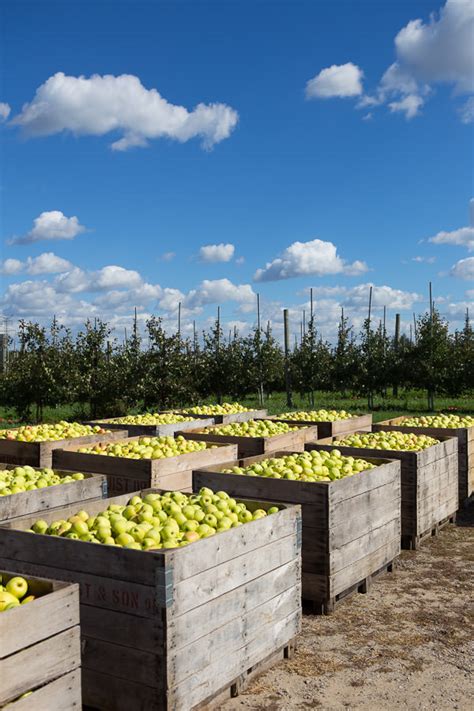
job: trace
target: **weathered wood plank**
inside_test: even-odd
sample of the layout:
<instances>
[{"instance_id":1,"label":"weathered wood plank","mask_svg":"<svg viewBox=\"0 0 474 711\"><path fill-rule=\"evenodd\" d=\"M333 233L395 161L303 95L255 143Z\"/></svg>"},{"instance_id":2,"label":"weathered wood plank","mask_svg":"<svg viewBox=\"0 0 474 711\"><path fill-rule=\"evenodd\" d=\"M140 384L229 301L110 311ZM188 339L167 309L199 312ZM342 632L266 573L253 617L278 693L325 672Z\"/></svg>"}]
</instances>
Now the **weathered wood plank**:
<instances>
[{"instance_id":1,"label":"weathered wood plank","mask_svg":"<svg viewBox=\"0 0 474 711\"><path fill-rule=\"evenodd\" d=\"M9 611L9 614L1 615L0 620L0 660L57 634L69 628L79 624L79 589L77 585L68 585L37 598L32 602Z\"/></svg>"},{"instance_id":2,"label":"weathered wood plank","mask_svg":"<svg viewBox=\"0 0 474 711\"><path fill-rule=\"evenodd\" d=\"M258 639L242 646L240 650L230 658L223 656L216 659L206 670L206 674L194 674L186 679L183 683L169 691L169 703L171 708L191 708L218 691L226 684L230 683L241 674L244 669L249 669L273 651L289 642L300 631L301 616L299 611L279 623L266 625L260 629Z\"/></svg>"},{"instance_id":3,"label":"weathered wood plank","mask_svg":"<svg viewBox=\"0 0 474 711\"><path fill-rule=\"evenodd\" d=\"M180 615L194 608L198 607L236 587L243 585L247 582L287 563L300 555L294 535L289 535L268 545L258 549L258 556L255 551L250 551L218 566L181 581L178 576L174 586L174 593L173 610L175 615Z\"/></svg>"},{"instance_id":4,"label":"weathered wood plank","mask_svg":"<svg viewBox=\"0 0 474 711\"><path fill-rule=\"evenodd\" d=\"M79 627L76 626L0 660L0 677L2 681L0 688L0 703L3 704L38 686L80 667L80 636Z\"/></svg>"},{"instance_id":5,"label":"weathered wood plank","mask_svg":"<svg viewBox=\"0 0 474 711\"><path fill-rule=\"evenodd\" d=\"M112 441L120 439L126 436L127 432L123 430L119 430L114 432L92 435L76 438L72 438L64 440L41 442L23 442L14 440L0 439L0 461L12 464L23 465L29 465L35 467L52 467L53 461L53 452L58 448L77 445L79 447L101 441Z\"/></svg>"},{"instance_id":6,"label":"weathered wood plank","mask_svg":"<svg viewBox=\"0 0 474 711\"><path fill-rule=\"evenodd\" d=\"M113 610L88 604L81 604L81 634L86 637L102 640L107 642L148 652L157 653L163 647L164 631L164 622L159 613L148 619L144 623L133 614Z\"/></svg>"},{"instance_id":7,"label":"weathered wood plank","mask_svg":"<svg viewBox=\"0 0 474 711\"><path fill-rule=\"evenodd\" d=\"M299 558L295 558L286 564L250 581L240 587L236 587L202 606L195 608L180 616L171 616L168 621L168 647L170 651L184 647L200 639L208 636L216 628L232 621L236 615L243 615L254 607L262 604L272 595L280 595L299 584L301 573L301 562Z\"/></svg>"},{"instance_id":8,"label":"weathered wood plank","mask_svg":"<svg viewBox=\"0 0 474 711\"><path fill-rule=\"evenodd\" d=\"M163 711L166 707L166 699L163 692L148 685L136 683L131 679L121 679L110 674L101 673L90 669L82 669L83 687L83 702L86 706L103 711L149 711Z\"/></svg>"},{"instance_id":9,"label":"weathered wood plank","mask_svg":"<svg viewBox=\"0 0 474 711\"><path fill-rule=\"evenodd\" d=\"M161 601L165 594L165 589L157 585L155 587L137 584L127 581L119 580L106 576L106 568L103 576L92 575L62 568L15 560L14 564L19 573L25 575L29 573L33 575L54 578L67 582L77 582L80 586L80 602L83 603L147 618L155 617L159 612L158 597ZM0 566L5 566L12 563L11 559L0 558Z\"/></svg>"},{"instance_id":10,"label":"weathered wood plank","mask_svg":"<svg viewBox=\"0 0 474 711\"><path fill-rule=\"evenodd\" d=\"M383 546L369 553L365 556L354 562L349 566L338 571L330 578L329 593L329 597L335 597L350 588L354 581L362 581L385 565L392 562L400 553L400 533L397 536Z\"/></svg>"},{"instance_id":11,"label":"weathered wood plank","mask_svg":"<svg viewBox=\"0 0 474 711\"><path fill-rule=\"evenodd\" d=\"M95 474L86 474L83 480L38 489L0 497L0 523L36 512L46 511L68 505L73 502L80 502L105 497L107 493L107 483L105 477ZM13 469L15 465L0 465L0 469ZM70 472L58 471L60 475L70 474Z\"/></svg>"},{"instance_id":12,"label":"weathered wood plank","mask_svg":"<svg viewBox=\"0 0 474 711\"><path fill-rule=\"evenodd\" d=\"M8 711L60 711L78 711L82 708L81 689L81 679L80 670L78 669L62 676L37 689L31 694L25 698L21 698L8 704Z\"/></svg>"},{"instance_id":13,"label":"weathered wood plank","mask_svg":"<svg viewBox=\"0 0 474 711\"><path fill-rule=\"evenodd\" d=\"M317 428L298 424L293 426L298 427L298 429L270 437L254 437L236 436L214 433L214 427L208 428L205 433L202 428L177 433L188 439L217 443L228 443L237 445L238 449L238 457L243 458L255 456L262 454L269 454L276 451L304 451L304 447L305 443L317 438ZM200 467L193 467L196 469Z\"/></svg>"},{"instance_id":14,"label":"weathered wood plank","mask_svg":"<svg viewBox=\"0 0 474 711\"><path fill-rule=\"evenodd\" d=\"M221 655L228 659L241 648L242 643L247 643L260 635L262 629L270 623L277 623L300 611L301 605L301 588L293 587L283 593L270 598L261 605L254 608L247 613L237 614L232 621L222 625L206 637L202 637L195 642L172 652L169 657L170 679L170 686L174 685L174 679L180 683L194 673L201 671L205 674L207 668Z\"/></svg>"},{"instance_id":15,"label":"weathered wood plank","mask_svg":"<svg viewBox=\"0 0 474 711\"><path fill-rule=\"evenodd\" d=\"M127 431L129 437L137 437L146 436L155 437L174 436L178 431L182 430L193 429L197 427L211 426L215 424L215 420L211 418L200 419L196 418L192 420L163 424L130 424L118 423L111 421L117 418L95 420L82 423L94 426L100 426L106 429Z\"/></svg>"},{"instance_id":16,"label":"weathered wood plank","mask_svg":"<svg viewBox=\"0 0 474 711\"><path fill-rule=\"evenodd\" d=\"M401 528L399 515L398 517L390 521L383 523L380 527L373 529L362 536L346 543L338 548L334 548L331 552L330 561L330 577L333 578L335 574L346 568L353 566L361 560L365 559L375 550L384 549L392 540L398 540L399 545L398 550L395 555L399 555L400 551ZM365 574L360 577L366 577L371 574L375 570L367 570Z\"/></svg>"}]
</instances>

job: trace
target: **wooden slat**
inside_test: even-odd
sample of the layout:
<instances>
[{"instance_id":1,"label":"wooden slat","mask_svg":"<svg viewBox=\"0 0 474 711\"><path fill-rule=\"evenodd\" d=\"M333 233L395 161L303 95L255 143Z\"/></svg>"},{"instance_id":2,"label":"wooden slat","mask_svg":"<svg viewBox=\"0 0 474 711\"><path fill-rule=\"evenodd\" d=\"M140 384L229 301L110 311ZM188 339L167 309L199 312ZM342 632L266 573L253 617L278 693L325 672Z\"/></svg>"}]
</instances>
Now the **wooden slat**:
<instances>
[{"instance_id":1,"label":"wooden slat","mask_svg":"<svg viewBox=\"0 0 474 711\"><path fill-rule=\"evenodd\" d=\"M236 436L214 433L215 427L208 428L205 433L202 428L177 433L188 439L217 443L230 443L238 446L238 457L243 458L255 456L262 454L269 454L276 451L303 451L305 443L317 438L317 427L299 425L293 425L299 429L269 437L254 437ZM200 467L193 467L196 469Z\"/></svg>"},{"instance_id":2,"label":"wooden slat","mask_svg":"<svg viewBox=\"0 0 474 711\"><path fill-rule=\"evenodd\" d=\"M173 611L175 615L183 614L192 609L204 604L236 587L243 585L249 581L281 566L299 556L295 535L291 535L258 549L258 556L255 551L250 551L218 566L181 581L175 582Z\"/></svg>"},{"instance_id":3,"label":"wooden slat","mask_svg":"<svg viewBox=\"0 0 474 711\"><path fill-rule=\"evenodd\" d=\"M110 420L115 418L102 420L90 421L83 423L93 426L97 425L107 429L116 430L114 429L126 430L129 437L139 437L146 436L155 437L174 436L180 430L192 429L198 427L211 426L215 424L214 418L200 419L163 424L154 424L156 425L114 423Z\"/></svg>"},{"instance_id":4,"label":"wooden slat","mask_svg":"<svg viewBox=\"0 0 474 711\"><path fill-rule=\"evenodd\" d=\"M78 711L82 708L81 691L81 681L80 668L56 679L37 689L31 694L25 698L21 698L8 704L8 711Z\"/></svg>"},{"instance_id":5,"label":"wooden slat","mask_svg":"<svg viewBox=\"0 0 474 711\"><path fill-rule=\"evenodd\" d=\"M68 585L63 588L37 598L32 602L18 607L0 616L0 660L19 652L25 648L42 641L69 628L79 624L79 589L77 585Z\"/></svg>"},{"instance_id":6,"label":"wooden slat","mask_svg":"<svg viewBox=\"0 0 474 711\"><path fill-rule=\"evenodd\" d=\"M23 442L12 440L0 439L0 461L20 465L29 465L35 467L51 467L53 462L53 452L58 448L66 446L76 446L80 447L101 441L112 441L120 439L126 436L127 432L123 430L119 430L114 432L93 435L63 440L43 442Z\"/></svg>"},{"instance_id":7,"label":"wooden slat","mask_svg":"<svg viewBox=\"0 0 474 711\"><path fill-rule=\"evenodd\" d=\"M80 631L78 625L47 639L10 656L0 660L0 704L5 703L38 686L80 667Z\"/></svg>"},{"instance_id":8,"label":"wooden slat","mask_svg":"<svg viewBox=\"0 0 474 711\"><path fill-rule=\"evenodd\" d=\"M159 668L163 671L166 666L165 651L164 645L158 646L154 652L149 652L133 648L129 646L125 647L93 638L83 637L82 648L82 669L95 671L149 686L154 688L164 690L166 677L164 673L159 673Z\"/></svg>"},{"instance_id":9,"label":"wooden slat","mask_svg":"<svg viewBox=\"0 0 474 711\"><path fill-rule=\"evenodd\" d=\"M245 613L240 613L236 608L234 619L222 625L206 637L201 638L195 642L171 653L168 661L170 672L170 686L174 686L174 679L181 683L189 676L199 671L207 675L207 669L220 655L228 659L246 643L260 635L262 629L270 623L276 624L292 615L300 612L301 606L301 591L299 587L294 586L284 592L268 599L262 604Z\"/></svg>"},{"instance_id":10,"label":"wooden slat","mask_svg":"<svg viewBox=\"0 0 474 711\"><path fill-rule=\"evenodd\" d=\"M234 588L228 592L210 601L205 605L194 609L179 617L171 616L168 621L168 646L170 650L179 649L207 636L216 628L233 620L236 614L244 614L254 606L262 605L271 596L281 595L289 589L299 585L301 574L301 564L300 559L296 558L276 569L270 571L248 582L243 586Z\"/></svg>"},{"instance_id":11,"label":"wooden slat","mask_svg":"<svg viewBox=\"0 0 474 711\"><path fill-rule=\"evenodd\" d=\"M103 711L147 711L163 711L166 707L166 701L163 692L148 685L136 683L131 680L121 679L110 674L101 673L90 669L82 669L83 687L83 701L84 705Z\"/></svg>"},{"instance_id":12,"label":"wooden slat","mask_svg":"<svg viewBox=\"0 0 474 711\"><path fill-rule=\"evenodd\" d=\"M354 562L349 566L335 573L330 579L329 596L333 597L338 595L350 588L354 581L362 581L370 574L375 572L385 565L393 561L400 554L400 533L391 540L387 542L377 550L372 551L362 558Z\"/></svg>"},{"instance_id":13,"label":"wooden slat","mask_svg":"<svg viewBox=\"0 0 474 711\"><path fill-rule=\"evenodd\" d=\"M146 586L107 577L105 568L103 577L29 562L23 562L15 560L0 558L0 566L6 566L13 563L19 574L28 575L28 573L38 576L50 577L69 582L77 582L80 586L80 602L83 603L147 618L151 618L161 613L157 603L158 587Z\"/></svg>"},{"instance_id":14,"label":"wooden slat","mask_svg":"<svg viewBox=\"0 0 474 711\"><path fill-rule=\"evenodd\" d=\"M169 700L170 708L176 709L185 708L189 709L211 696L240 675L244 669L249 669L263 658L290 641L300 631L301 618L300 611L275 625L271 623L261 628L257 639L243 645L241 649L230 658L223 656L217 658L206 670L206 675L197 673L187 678L184 682L169 692Z\"/></svg>"},{"instance_id":15,"label":"wooden slat","mask_svg":"<svg viewBox=\"0 0 474 711\"><path fill-rule=\"evenodd\" d=\"M94 474L86 474L83 480L38 489L0 497L0 523L36 512L40 512L65 506L73 502L81 502L91 499L102 498L107 492L105 477ZM71 473L62 471L58 474L64 475Z\"/></svg>"},{"instance_id":16,"label":"wooden slat","mask_svg":"<svg viewBox=\"0 0 474 711\"><path fill-rule=\"evenodd\" d=\"M163 646L164 632L164 624L159 613L143 622L136 615L82 603L80 612L81 622L81 634L86 637L140 650L150 652L155 652Z\"/></svg>"},{"instance_id":17,"label":"wooden slat","mask_svg":"<svg viewBox=\"0 0 474 711\"><path fill-rule=\"evenodd\" d=\"M339 548L332 549L330 559L330 572L332 578L336 573L355 564L359 561L363 560L375 550L386 547L392 541L398 539L399 545L401 540L400 520L399 516L391 521L385 522L379 527L371 530L364 535L349 542ZM361 578L366 577L375 571L368 569ZM398 550L397 556L400 552L400 546Z\"/></svg>"},{"instance_id":18,"label":"wooden slat","mask_svg":"<svg viewBox=\"0 0 474 711\"><path fill-rule=\"evenodd\" d=\"M176 551L170 564L173 566L175 582L181 582L202 574L207 570L212 570L221 564L234 561L240 556L255 551L259 556L267 546L282 539L295 534L296 528L301 514L298 506L291 506L283 509L277 514L253 521L224 533L199 541L198 545L185 547ZM278 515L278 526L275 525L274 515ZM194 583L189 580L189 587L192 588Z\"/></svg>"}]
</instances>

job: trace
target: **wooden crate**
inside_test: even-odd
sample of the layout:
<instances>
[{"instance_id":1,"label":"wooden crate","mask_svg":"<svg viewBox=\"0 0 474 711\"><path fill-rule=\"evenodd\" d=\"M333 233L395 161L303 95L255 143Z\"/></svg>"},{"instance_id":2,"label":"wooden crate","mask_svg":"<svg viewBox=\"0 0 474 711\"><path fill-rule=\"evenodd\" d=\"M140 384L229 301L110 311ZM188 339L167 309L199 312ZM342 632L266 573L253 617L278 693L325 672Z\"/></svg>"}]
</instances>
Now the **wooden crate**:
<instances>
[{"instance_id":1,"label":"wooden crate","mask_svg":"<svg viewBox=\"0 0 474 711\"><path fill-rule=\"evenodd\" d=\"M8 708L17 711L50 711L54 709L81 709L79 598L79 585L31 577L25 565L16 566L16 562L10 559L7 571L0 570L4 581L18 574L24 574L32 594L41 596L32 602L0 614L0 707L8 703ZM34 692L23 699L17 698L30 690Z\"/></svg>"},{"instance_id":2,"label":"wooden crate","mask_svg":"<svg viewBox=\"0 0 474 711\"><path fill-rule=\"evenodd\" d=\"M232 413L222 415L199 415L193 412L189 412L185 410L173 410L172 412L187 416L191 416L197 419L208 419L210 416L214 422L210 424L226 424L243 422L255 419L267 418L267 410L263 409L249 410L244 412ZM201 423L200 426L204 427L205 425Z\"/></svg>"},{"instance_id":3,"label":"wooden crate","mask_svg":"<svg viewBox=\"0 0 474 711\"><path fill-rule=\"evenodd\" d=\"M215 443L229 443L238 446L238 458L245 458L255 456L262 454L269 454L276 451L304 451L305 443L318 440L318 428L315 426L306 426L298 423L297 430L292 431L270 437L255 437L237 436L218 434L213 433L214 427L208 428L207 433L201 428L177 433L188 439L196 440Z\"/></svg>"},{"instance_id":4,"label":"wooden crate","mask_svg":"<svg viewBox=\"0 0 474 711\"><path fill-rule=\"evenodd\" d=\"M221 693L225 689L235 691L254 666L290 646L301 625L301 556L300 543L301 511L299 507L282 505L282 511L181 548L144 552L28 533L24 530L34 521L25 521L18 531L12 523L0 527L0 566L15 558L15 571L31 571L36 575L50 575L80 583L83 686L84 703L90 707L111 711L192 709ZM127 503L129 494L92 504L87 508L90 515L96 514L110 503ZM45 520L73 515L75 508L70 506ZM261 508L262 502L245 502L250 509Z\"/></svg>"},{"instance_id":5,"label":"wooden crate","mask_svg":"<svg viewBox=\"0 0 474 711\"><path fill-rule=\"evenodd\" d=\"M335 438L329 438L307 445L307 449L331 450L337 448L344 455L362 458L375 458L380 456L401 461L401 508L402 522L401 526L402 548L416 549L425 537L438 531L441 525L455 520L455 514L458 508L458 465L457 442L454 437L446 438L441 437L439 443L421 451L398 451L342 446L336 447L332 444Z\"/></svg>"},{"instance_id":6,"label":"wooden crate","mask_svg":"<svg viewBox=\"0 0 474 711\"><path fill-rule=\"evenodd\" d=\"M111 496L151 487L191 491L193 469L203 466L211 465L236 458L237 454L237 447L230 444L162 459L134 459L82 453L77 451L82 445L75 444L54 451L53 460L55 468L100 473L106 476L108 484L108 491ZM139 438L128 438L127 443Z\"/></svg>"},{"instance_id":7,"label":"wooden crate","mask_svg":"<svg viewBox=\"0 0 474 711\"><path fill-rule=\"evenodd\" d=\"M469 427L451 428L416 427L406 426L402 424L407 417L403 416L373 424L373 431L394 430L409 433L425 434L435 438L446 437L456 437L458 442L459 503L461 505L474 493L474 426Z\"/></svg>"},{"instance_id":8,"label":"wooden crate","mask_svg":"<svg viewBox=\"0 0 474 711\"><path fill-rule=\"evenodd\" d=\"M202 427L213 425L215 422L214 418L209 418L201 419L196 416L193 421L188 421L165 424L153 425L129 424L121 424L115 423L110 420L99 420L86 422L83 424L88 424L92 426L98 425L107 429L116 430L122 430L123 437L123 429L127 431L129 437L144 436L157 437L170 436L174 436L177 431L196 428L197 426Z\"/></svg>"},{"instance_id":9,"label":"wooden crate","mask_svg":"<svg viewBox=\"0 0 474 711\"><path fill-rule=\"evenodd\" d=\"M334 421L320 421L283 419L278 415L267 418L276 421L284 422L291 425L302 425L317 426L318 430L318 437L323 438L334 436L341 436L354 433L356 431L366 431L370 432L372 427L372 414L362 414L346 419Z\"/></svg>"},{"instance_id":10,"label":"wooden crate","mask_svg":"<svg viewBox=\"0 0 474 711\"><path fill-rule=\"evenodd\" d=\"M302 505L302 595L304 600L310 602L313 612L330 613L341 599L354 590L367 591L371 578L381 570L390 568L400 552L401 520L401 482L399 462L379 458L368 460L378 465L375 469L335 481L308 482L222 473L222 469L239 464L234 462L204 470L196 470L193 474L193 488L197 491L203 486L218 490L224 490L233 496L276 501ZM240 467L264 460L267 455L242 460ZM288 452L272 452L272 457L286 456Z\"/></svg>"},{"instance_id":11,"label":"wooden crate","mask_svg":"<svg viewBox=\"0 0 474 711\"><path fill-rule=\"evenodd\" d=\"M29 465L33 467L52 467L53 453L56 449L69 445L76 445L79 447L89 444L93 444L101 441L111 441L127 437L127 431L123 429L121 430L112 432L62 440L42 442L24 442L13 440L0 439L0 461L11 464L22 465Z\"/></svg>"},{"instance_id":12,"label":"wooden crate","mask_svg":"<svg viewBox=\"0 0 474 711\"><path fill-rule=\"evenodd\" d=\"M107 479L101 475L86 473L83 480L38 489L0 497L0 523L28 515L66 506L75 502L79 503L107 496ZM0 469L12 469L19 465L0 464ZM72 472L55 470L61 475L66 475Z\"/></svg>"}]
</instances>

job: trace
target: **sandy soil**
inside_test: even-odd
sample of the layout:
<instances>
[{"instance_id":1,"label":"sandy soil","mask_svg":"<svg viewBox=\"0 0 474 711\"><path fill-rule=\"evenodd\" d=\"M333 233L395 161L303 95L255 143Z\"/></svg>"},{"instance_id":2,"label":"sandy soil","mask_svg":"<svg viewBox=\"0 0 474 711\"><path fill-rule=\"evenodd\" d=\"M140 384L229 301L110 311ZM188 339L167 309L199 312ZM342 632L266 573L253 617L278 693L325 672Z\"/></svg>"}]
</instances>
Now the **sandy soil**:
<instances>
[{"instance_id":1,"label":"sandy soil","mask_svg":"<svg viewBox=\"0 0 474 711\"><path fill-rule=\"evenodd\" d=\"M375 581L368 595L357 594L339 606L333 615L325 617L304 616L297 654L291 661L283 662L257 678L245 693L221 706L224 711L243 709L267 709L273 711L301 709L362 709L372 711L402 709L425 710L456 709L466 711L474 709L474 504L458 518L458 524L446 527L438 537L430 539L418 552L403 552L395 571Z\"/></svg>"}]
</instances>

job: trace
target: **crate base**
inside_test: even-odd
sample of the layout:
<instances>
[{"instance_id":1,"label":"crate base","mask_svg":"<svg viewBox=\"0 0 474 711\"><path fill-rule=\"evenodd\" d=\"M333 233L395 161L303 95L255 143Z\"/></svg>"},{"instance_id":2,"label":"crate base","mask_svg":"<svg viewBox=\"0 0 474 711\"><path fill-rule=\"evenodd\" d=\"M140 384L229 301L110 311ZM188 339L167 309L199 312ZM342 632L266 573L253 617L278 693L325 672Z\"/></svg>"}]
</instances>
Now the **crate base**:
<instances>
[{"instance_id":1,"label":"crate base","mask_svg":"<svg viewBox=\"0 0 474 711\"><path fill-rule=\"evenodd\" d=\"M382 575L393 572L396 563L394 559L370 575L333 597L322 600L303 599L303 611L305 614L322 615L327 615L333 613L338 606L348 598L357 593L367 594L370 590L373 580Z\"/></svg>"},{"instance_id":2,"label":"crate base","mask_svg":"<svg viewBox=\"0 0 474 711\"><path fill-rule=\"evenodd\" d=\"M422 533L416 536L408 535L402 535L401 540L401 548L405 550L417 550L421 544L431 537L437 536L442 528L451 523L455 524L457 514L455 513L438 522Z\"/></svg>"},{"instance_id":3,"label":"crate base","mask_svg":"<svg viewBox=\"0 0 474 711\"><path fill-rule=\"evenodd\" d=\"M239 695L244 692L254 678L284 659L291 659L295 653L296 647L296 636L285 645L245 671L245 672L207 699L201 702L197 705L193 706L192 711L218 711L226 701ZM100 707L88 705L83 705L82 711L101 711Z\"/></svg>"},{"instance_id":4,"label":"crate base","mask_svg":"<svg viewBox=\"0 0 474 711\"><path fill-rule=\"evenodd\" d=\"M218 711L224 703L230 699L238 696L246 690L255 677L262 673L273 666L280 661L292 658L296 650L297 638L295 637L278 650L248 669L236 679L228 685L208 699L193 707L192 711Z\"/></svg>"}]
</instances>

